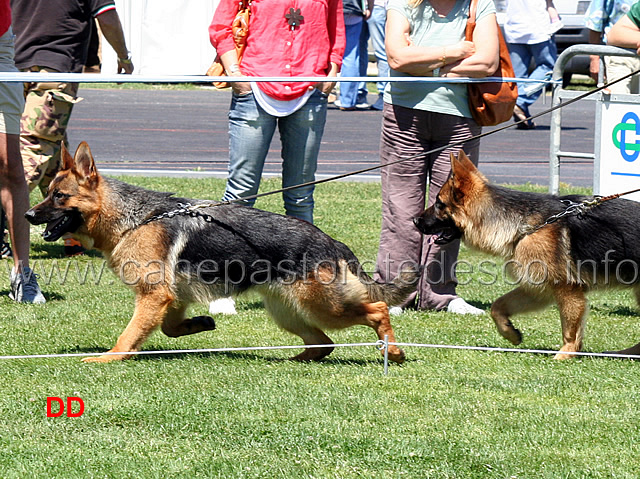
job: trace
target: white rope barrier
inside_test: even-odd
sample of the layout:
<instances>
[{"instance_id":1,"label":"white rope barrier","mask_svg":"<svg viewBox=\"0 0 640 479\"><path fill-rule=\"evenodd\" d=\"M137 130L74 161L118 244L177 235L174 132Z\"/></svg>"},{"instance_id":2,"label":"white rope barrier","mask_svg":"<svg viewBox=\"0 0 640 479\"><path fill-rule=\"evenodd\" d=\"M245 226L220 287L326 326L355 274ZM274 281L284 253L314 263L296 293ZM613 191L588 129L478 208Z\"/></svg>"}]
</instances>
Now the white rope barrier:
<instances>
[{"instance_id":1,"label":"white rope barrier","mask_svg":"<svg viewBox=\"0 0 640 479\"><path fill-rule=\"evenodd\" d=\"M388 375L389 363L389 346L408 347L465 351L542 354L549 355L563 354L575 356L640 360L640 355L634 355L615 353L570 352L550 350L491 347L420 343L388 342L388 335L385 339L374 342L307 345L262 346L227 348L214 348L192 349L135 351L131 352L106 352L35 354L25 355L6 355L0 356L0 360L40 359L82 357L108 356L113 355L139 356L160 355L195 354L240 352L299 349L355 347L374 346L383 353L384 376Z\"/></svg>"},{"instance_id":2,"label":"white rope barrier","mask_svg":"<svg viewBox=\"0 0 640 479\"><path fill-rule=\"evenodd\" d=\"M35 359L100 356L119 355L135 356L150 355L161 355L227 352L259 351L270 350L304 349L325 348L375 346L381 349L384 343L381 340L373 343L354 343L332 344L310 345L269 346L238 347L234 348L211 348L197 349L157 350L122 352L101 352L79 353L64 353L42 354L20 355L8 355L0 356L0 360L23 359Z\"/></svg>"},{"instance_id":3,"label":"white rope barrier","mask_svg":"<svg viewBox=\"0 0 640 479\"><path fill-rule=\"evenodd\" d=\"M472 78L466 77L419 77L415 76L405 77L371 77L367 76L347 77L238 77L195 75L161 75L153 76L141 75L68 73L32 72L0 72L0 82L66 82L89 83L205 83L210 84L214 82L334 82L419 82L454 83L516 82L525 83L550 84L561 83L561 80L538 80L525 78L499 77Z\"/></svg>"},{"instance_id":4,"label":"white rope barrier","mask_svg":"<svg viewBox=\"0 0 640 479\"><path fill-rule=\"evenodd\" d=\"M563 354L578 356L633 359L640 359L640 355L631 355L616 353L603 353L581 352L570 352L555 350L523 349L515 348L486 347L478 346L471 346L436 344L406 343L388 343L391 345L410 347L428 348L437 349L464 350L474 351L495 352L523 353L552 355Z\"/></svg>"}]
</instances>

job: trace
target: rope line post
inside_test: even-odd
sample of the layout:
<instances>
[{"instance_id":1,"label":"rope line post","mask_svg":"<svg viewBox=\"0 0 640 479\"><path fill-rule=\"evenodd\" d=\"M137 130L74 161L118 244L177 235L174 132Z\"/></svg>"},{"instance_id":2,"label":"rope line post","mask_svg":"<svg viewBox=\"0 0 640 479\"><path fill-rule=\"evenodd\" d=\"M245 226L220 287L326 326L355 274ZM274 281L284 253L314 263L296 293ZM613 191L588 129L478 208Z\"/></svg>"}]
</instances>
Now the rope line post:
<instances>
[{"instance_id":1,"label":"rope line post","mask_svg":"<svg viewBox=\"0 0 640 479\"><path fill-rule=\"evenodd\" d=\"M388 356L389 346L388 335L384 335L384 341L383 345L384 349L384 375L386 376L388 375L388 371L389 363Z\"/></svg>"}]
</instances>

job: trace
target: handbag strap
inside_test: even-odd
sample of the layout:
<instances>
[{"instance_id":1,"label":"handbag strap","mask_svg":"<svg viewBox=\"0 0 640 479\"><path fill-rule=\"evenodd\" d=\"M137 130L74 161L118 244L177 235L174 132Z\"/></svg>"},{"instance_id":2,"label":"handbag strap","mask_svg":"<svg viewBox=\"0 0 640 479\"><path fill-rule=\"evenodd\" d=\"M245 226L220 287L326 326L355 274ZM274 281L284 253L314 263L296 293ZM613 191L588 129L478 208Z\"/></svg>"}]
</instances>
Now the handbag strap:
<instances>
[{"instance_id":1,"label":"handbag strap","mask_svg":"<svg viewBox=\"0 0 640 479\"><path fill-rule=\"evenodd\" d=\"M468 41L472 41L473 33L476 23L476 15L478 0L471 0L469 8L469 18L468 18L465 30L465 39Z\"/></svg>"}]
</instances>

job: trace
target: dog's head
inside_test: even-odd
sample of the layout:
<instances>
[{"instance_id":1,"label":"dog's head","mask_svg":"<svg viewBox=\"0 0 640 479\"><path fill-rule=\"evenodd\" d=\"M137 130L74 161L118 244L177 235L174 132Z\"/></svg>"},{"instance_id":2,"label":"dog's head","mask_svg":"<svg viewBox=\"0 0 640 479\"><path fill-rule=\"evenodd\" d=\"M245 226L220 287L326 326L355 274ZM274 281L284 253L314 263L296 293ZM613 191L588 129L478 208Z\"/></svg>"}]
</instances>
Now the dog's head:
<instances>
[{"instance_id":1,"label":"dog's head","mask_svg":"<svg viewBox=\"0 0 640 479\"><path fill-rule=\"evenodd\" d=\"M450 153L451 167L451 173L448 179L442 187L433 205L425 210L422 214L414 219L415 226L424 234L438 235L435 241L438 244L445 244L464 236L469 218L473 215L474 203L482 192L486 183L486 180L461 149L457 157Z\"/></svg>"},{"instance_id":2,"label":"dog's head","mask_svg":"<svg viewBox=\"0 0 640 479\"><path fill-rule=\"evenodd\" d=\"M47 224L42 237L47 241L56 241L66 233L86 233L85 228L87 220L97 213L99 204L97 191L100 180L89 146L86 142L82 142L77 149L74 158L62 144L62 168L50 183L47 195L43 201L26 212L25 217L33 225Z\"/></svg>"}]
</instances>

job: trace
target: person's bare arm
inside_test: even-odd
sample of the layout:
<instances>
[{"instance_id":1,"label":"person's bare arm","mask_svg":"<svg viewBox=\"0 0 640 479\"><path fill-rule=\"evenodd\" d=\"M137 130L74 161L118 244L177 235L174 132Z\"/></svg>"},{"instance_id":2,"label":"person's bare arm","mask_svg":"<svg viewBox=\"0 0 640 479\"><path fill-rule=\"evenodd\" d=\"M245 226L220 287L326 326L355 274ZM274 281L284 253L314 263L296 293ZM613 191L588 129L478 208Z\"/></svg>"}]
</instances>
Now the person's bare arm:
<instances>
[{"instance_id":1,"label":"person's bare arm","mask_svg":"<svg viewBox=\"0 0 640 479\"><path fill-rule=\"evenodd\" d=\"M640 53L640 28L626 15L612 26L607 35L607 44L625 48L634 49Z\"/></svg>"},{"instance_id":2,"label":"person's bare arm","mask_svg":"<svg viewBox=\"0 0 640 479\"><path fill-rule=\"evenodd\" d=\"M244 76L240 68L237 52L235 48L234 48L220 55L220 59L225 69L225 71L229 77L239 77ZM239 94L245 94L251 92L251 86L249 82L231 82L231 86L234 93Z\"/></svg>"},{"instance_id":3,"label":"person's bare arm","mask_svg":"<svg viewBox=\"0 0 640 479\"><path fill-rule=\"evenodd\" d=\"M395 70L417 76L423 76L430 75L434 69L457 63L462 59L469 57L475 53L474 42L462 41L455 44L444 46L415 46L410 39L410 26L408 20L397 11L389 10L387 15L385 42L389 66Z\"/></svg>"},{"instance_id":4,"label":"person's bare arm","mask_svg":"<svg viewBox=\"0 0 640 479\"><path fill-rule=\"evenodd\" d=\"M594 81L598 81L598 77L600 66L600 57L597 55L590 55L590 61L589 72L590 76ZM591 44L598 45L602 44L602 32L591 30L589 30L589 43Z\"/></svg>"},{"instance_id":5,"label":"person's bare arm","mask_svg":"<svg viewBox=\"0 0 640 479\"><path fill-rule=\"evenodd\" d=\"M441 69L441 74L448 76L459 76L476 78L480 78L490 76L494 74L498 68L499 64L499 40L498 25L494 14L489 14L478 20L473 32L473 44L476 46L474 54Z\"/></svg>"},{"instance_id":6,"label":"person's bare arm","mask_svg":"<svg viewBox=\"0 0 640 479\"><path fill-rule=\"evenodd\" d=\"M118 73L132 74L134 67L129 56L129 52L126 45L124 34L119 17L116 10L108 10L96 17L103 35L107 41L114 49L118 58Z\"/></svg>"}]
</instances>

